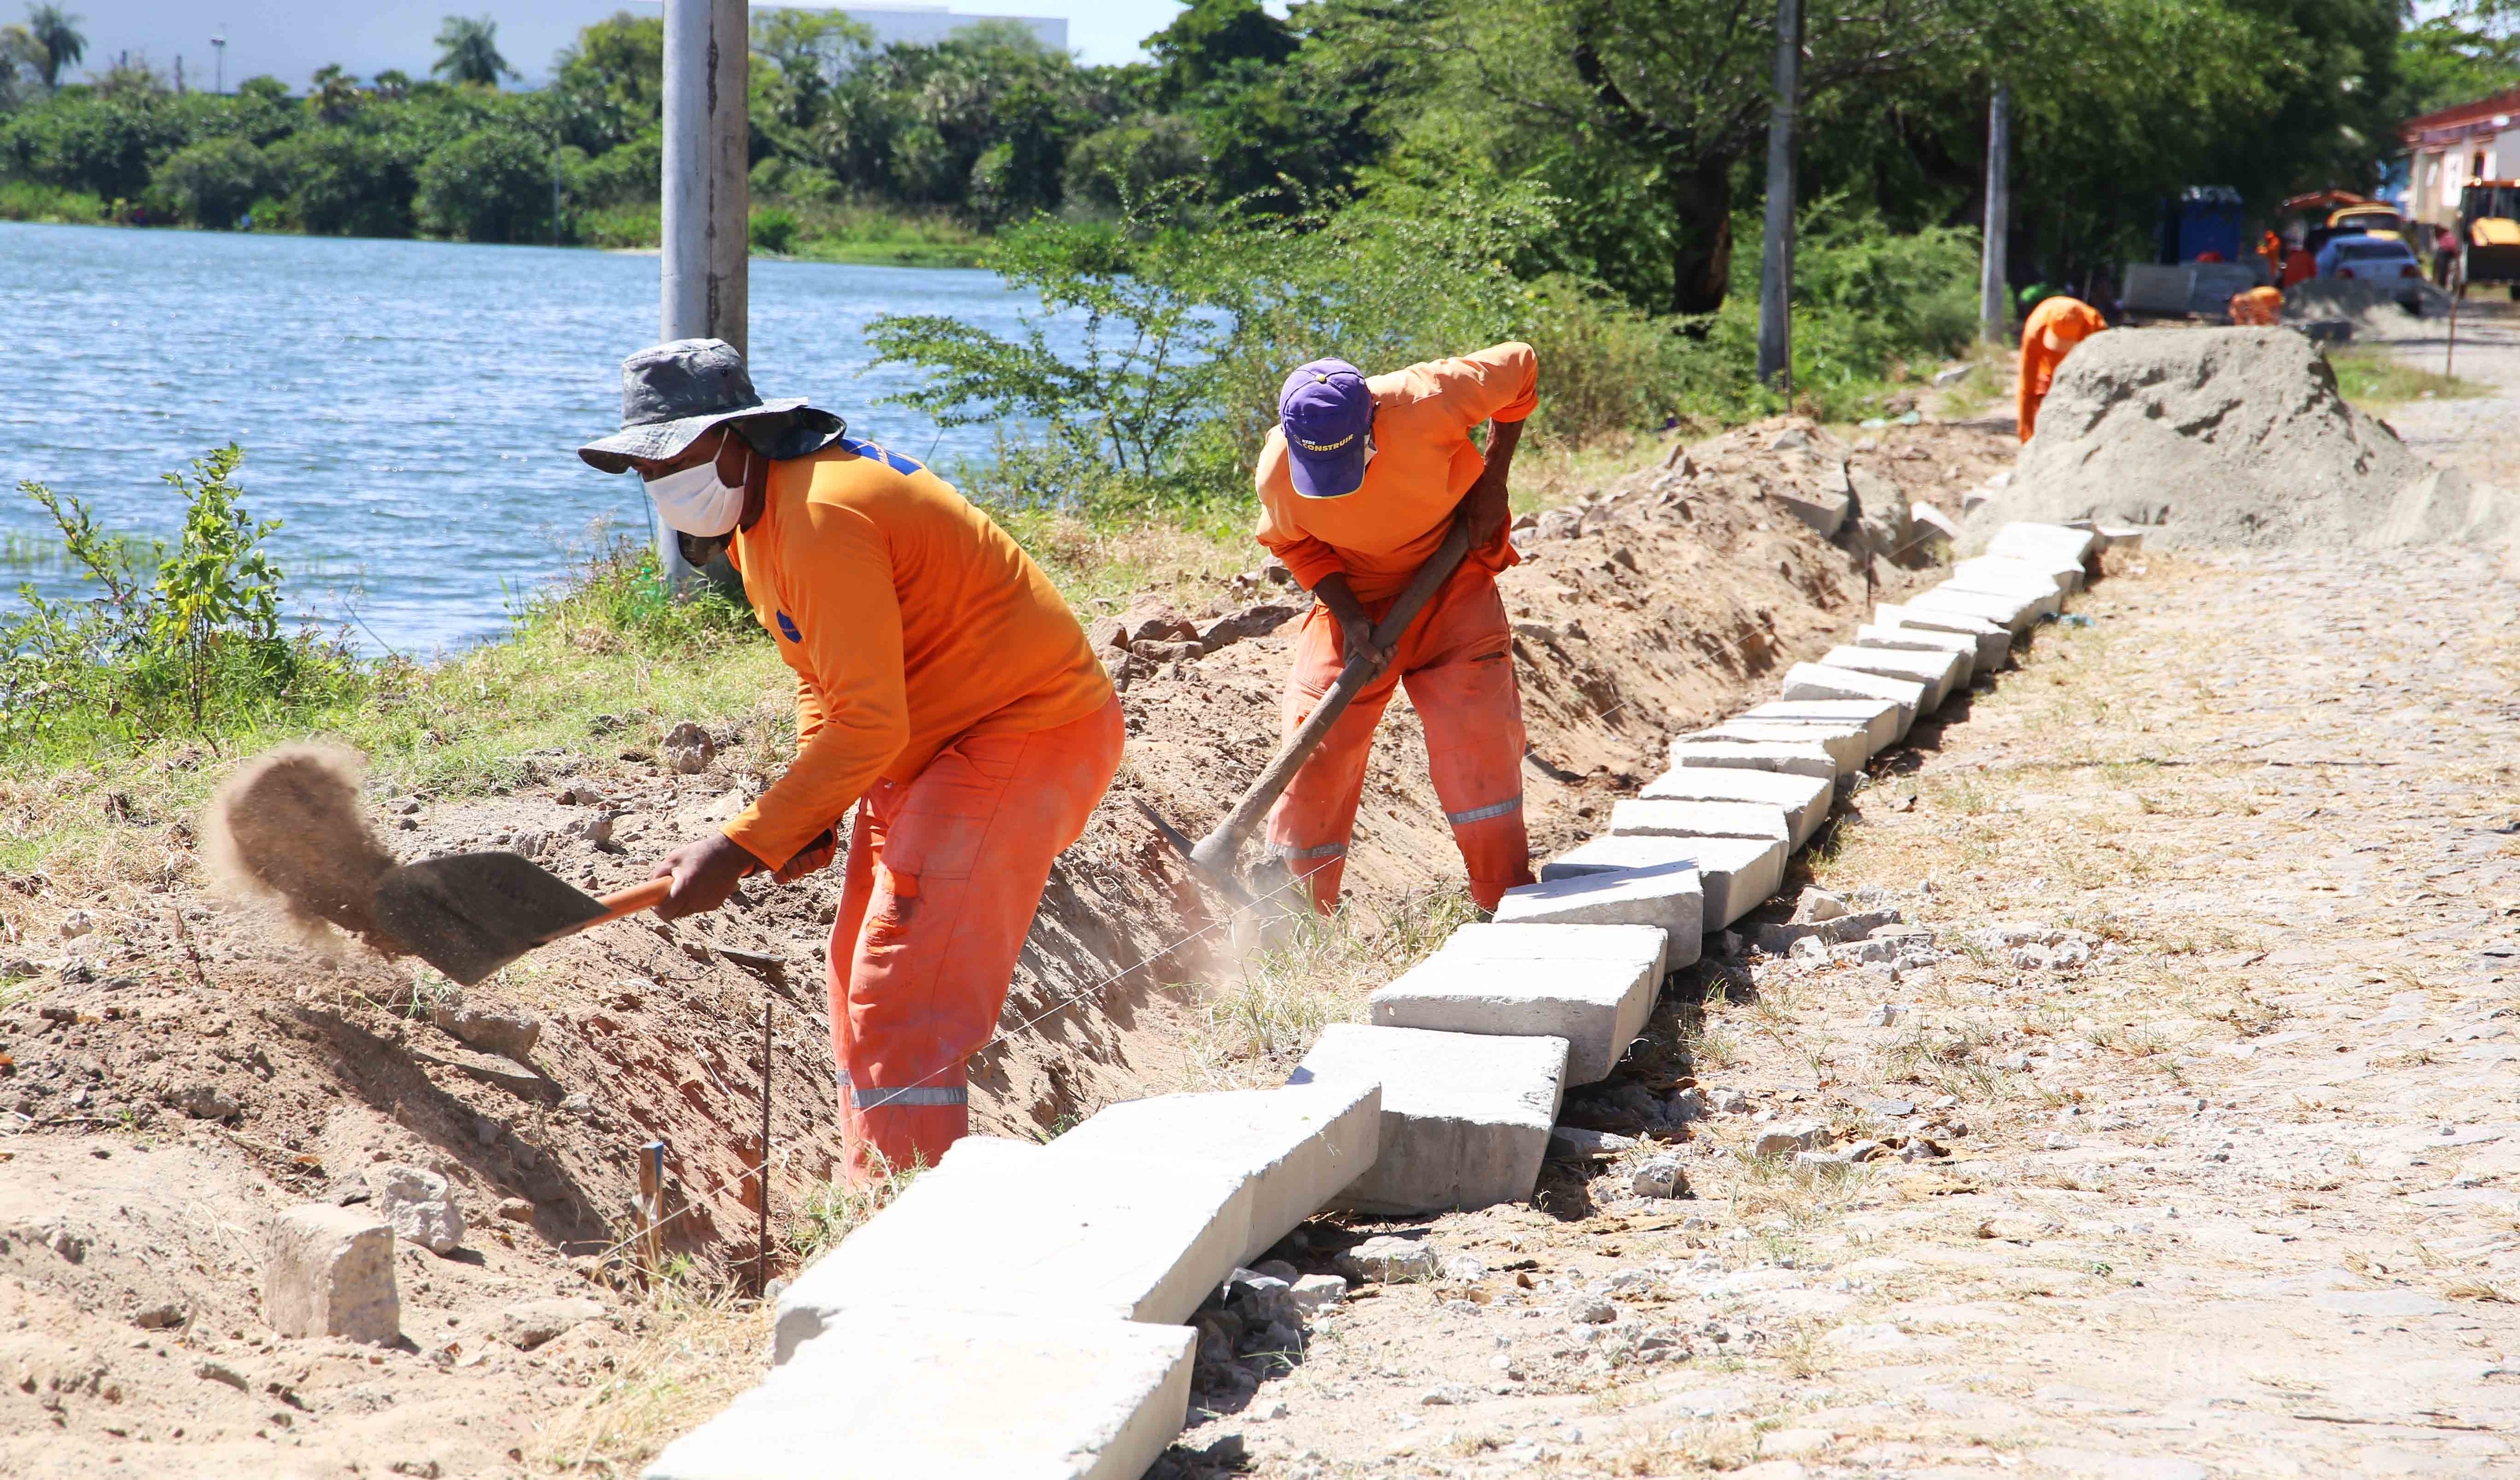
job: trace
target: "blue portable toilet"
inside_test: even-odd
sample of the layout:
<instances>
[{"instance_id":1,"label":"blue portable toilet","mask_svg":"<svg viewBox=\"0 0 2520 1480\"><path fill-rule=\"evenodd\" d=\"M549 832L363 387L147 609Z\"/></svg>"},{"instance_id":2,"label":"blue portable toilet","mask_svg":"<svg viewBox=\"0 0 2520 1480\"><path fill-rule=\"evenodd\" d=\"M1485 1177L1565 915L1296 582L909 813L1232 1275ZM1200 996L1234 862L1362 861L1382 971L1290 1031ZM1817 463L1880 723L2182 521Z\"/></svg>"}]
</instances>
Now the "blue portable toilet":
<instances>
[{"instance_id":1,"label":"blue portable toilet","mask_svg":"<svg viewBox=\"0 0 2520 1480\"><path fill-rule=\"evenodd\" d=\"M2158 261L2164 265L2177 265L2194 260L2209 250L2219 252L2224 262L2242 262L2242 199L2236 190L2222 185L2184 188L2177 197L2163 200L2158 244Z\"/></svg>"}]
</instances>

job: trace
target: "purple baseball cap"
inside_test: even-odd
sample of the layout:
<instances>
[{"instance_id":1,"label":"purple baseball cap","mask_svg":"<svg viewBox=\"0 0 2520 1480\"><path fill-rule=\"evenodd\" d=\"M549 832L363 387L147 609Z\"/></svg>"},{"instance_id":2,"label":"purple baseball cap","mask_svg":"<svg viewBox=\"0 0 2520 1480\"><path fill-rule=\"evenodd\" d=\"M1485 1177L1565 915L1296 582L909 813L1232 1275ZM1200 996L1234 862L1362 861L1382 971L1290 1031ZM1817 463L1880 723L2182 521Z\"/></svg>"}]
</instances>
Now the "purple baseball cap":
<instances>
[{"instance_id":1,"label":"purple baseball cap","mask_svg":"<svg viewBox=\"0 0 2520 1480\"><path fill-rule=\"evenodd\" d=\"M1339 498L1354 492L1361 484L1366 465L1366 444L1373 422L1374 398L1360 370L1344 360L1323 359L1307 363L1291 373L1282 384L1280 402L1282 425L1288 449L1290 480L1299 496L1319 499Z\"/></svg>"}]
</instances>

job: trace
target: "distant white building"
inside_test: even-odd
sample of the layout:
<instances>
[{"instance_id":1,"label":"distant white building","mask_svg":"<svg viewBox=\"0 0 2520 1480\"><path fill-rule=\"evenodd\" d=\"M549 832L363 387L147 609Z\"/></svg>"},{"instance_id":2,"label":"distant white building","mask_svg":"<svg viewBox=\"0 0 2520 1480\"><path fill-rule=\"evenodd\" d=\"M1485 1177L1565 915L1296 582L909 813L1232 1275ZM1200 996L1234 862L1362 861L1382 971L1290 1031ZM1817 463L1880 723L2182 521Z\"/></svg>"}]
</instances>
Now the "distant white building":
<instances>
[{"instance_id":1,"label":"distant white building","mask_svg":"<svg viewBox=\"0 0 2520 1480\"><path fill-rule=\"evenodd\" d=\"M877 47L896 43L930 45L980 22L1007 22L1028 28L1047 50L1067 51L1067 21L1063 19L958 13L943 5L908 4L878 7L792 4L780 0L754 0L752 9L800 9L838 12L872 29Z\"/></svg>"}]
</instances>

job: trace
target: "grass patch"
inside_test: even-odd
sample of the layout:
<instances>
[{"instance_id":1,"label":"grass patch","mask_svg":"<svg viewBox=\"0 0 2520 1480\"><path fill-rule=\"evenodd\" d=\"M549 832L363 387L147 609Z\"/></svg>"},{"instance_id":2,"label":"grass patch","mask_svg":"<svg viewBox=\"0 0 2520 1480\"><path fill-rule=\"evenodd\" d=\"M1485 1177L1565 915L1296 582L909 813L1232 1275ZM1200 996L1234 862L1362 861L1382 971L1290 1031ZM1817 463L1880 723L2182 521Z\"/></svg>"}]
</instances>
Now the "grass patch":
<instances>
[{"instance_id":1,"label":"grass patch","mask_svg":"<svg viewBox=\"0 0 2520 1480\"><path fill-rule=\"evenodd\" d=\"M2330 349L2327 358L2336 375L2340 390L2349 401L2367 412L2424 399L2453 399L2489 396L2496 392L2492 385L2417 367L2381 348Z\"/></svg>"},{"instance_id":2,"label":"grass patch","mask_svg":"<svg viewBox=\"0 0 2520 1480\"><path fill-rule=\"evenodd\" d=\"M105 224L109 219L109 206L94 194L54 186L30 180L0 181L0 220L53 224Z\"/></svg>"},{"instance_id":3,"label":"grass patch","mask_svg":"<svg viewBox=\"0 0 2520 1480\"><path fill-rule=\"evenodd\" d=\"M765 1331L764 1309L721 1291L700 1291L675 1280L659 1285L637 1344L616 1359L612 1374L575 1409L558 1417L547 1433L537 1458L555 1469L613 1476L637 1475L666 1444L697 1426L760 1380Z\"/></svg>"},{"instance_id":4,"label":"grass patch","mask_svg":"<svg viewBox=\"0 0 2520 1480\"><path fill-rule=\"evenodd\" d=\"M1432 953L1454 929L1478 918L1464 891L1453 888L1412 894L1388 907L1372 907L1350 898L1331 917L1294 911L1263 925L1264 938L1244 951L1195 1007L1200 1018L1192 1034L1192 1053L1210 1080L1236 1084L1256 1060L1272 1073L1313 1041L1327 1024L1362 1020L1367 996Z\"/></svg>"}]
</instances>

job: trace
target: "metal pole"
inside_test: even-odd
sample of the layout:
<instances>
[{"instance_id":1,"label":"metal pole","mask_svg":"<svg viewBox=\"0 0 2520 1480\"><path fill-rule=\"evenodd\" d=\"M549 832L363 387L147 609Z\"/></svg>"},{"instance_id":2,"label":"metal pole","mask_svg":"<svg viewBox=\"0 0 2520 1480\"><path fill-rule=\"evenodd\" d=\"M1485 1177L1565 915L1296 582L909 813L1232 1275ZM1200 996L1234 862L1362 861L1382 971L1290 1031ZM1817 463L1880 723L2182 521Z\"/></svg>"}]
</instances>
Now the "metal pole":
<instances>
[{"instance_id":1,"label":"metal pole","mask_svg":"<svg viewBox=\"0 0 2520 1480\"><path fill-rule=\"evenodd\" d=\"M664 0L664 79L660 243L660 338L719 337L742 351L747 345L748 126L748 6L745 0ZM694 578L673 532L657 520L652 524L658 564L669 591L682 591Z\"/></svg>"},{"instance_id":2,"label":"metal pole","mask_svg":"<svg viewBox=\"0 0 2520 1480\"><path fill-rule=\"evenodd\" d=\"M1769 139L1757 366L1760 383L1791 396L1790 316L1793 271L1796 180L1794 139L1801 39L1801 0L1778 0L1775 91Z\"/></svg>"},{"instance_id":3,"label":"metal pole","mask_svg":"<svg viewBox=\"0 0 2520 1480\"><path fill-rule=\"evenodd\" d=\"M661 1232L663 1217L663 1160L666 1147L662 1142L650 1142L641 1146L639 1156L639 1187L641 1226L639 1239L648 1278L652 1281L662 1277L663 1265Z\"/></svg>"},{"instance_id":4,"label":"metal pole","mask_svg":"<svg viewBox=\"0 0 2520 1480\"><path fill-rule=\"evenodd\" d=\"M765 996L762 1012L761 1069L762 1083L760 1099L757 1242L755 1260L755 1294L766 1299L770 1241L771 1200L771 1119L773 1057L772 1015L775 1004Z\"/></svg>"},{"instance_id":5,"label":"metal pole","mask_svg":"<svg viewBox=\"0 0 2520 1480\"><path fill-rule=\"evenodd\" d=\"M1981 287L1981 340L1999 346L2006 341L2009 323L2008 263L2010 125L2008 88L1998 82L1990 102Z\"/></svg>"}]
</instances>

